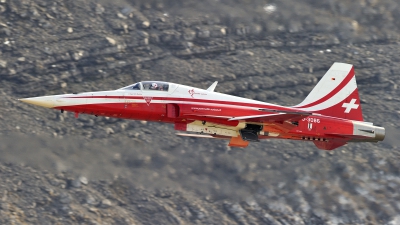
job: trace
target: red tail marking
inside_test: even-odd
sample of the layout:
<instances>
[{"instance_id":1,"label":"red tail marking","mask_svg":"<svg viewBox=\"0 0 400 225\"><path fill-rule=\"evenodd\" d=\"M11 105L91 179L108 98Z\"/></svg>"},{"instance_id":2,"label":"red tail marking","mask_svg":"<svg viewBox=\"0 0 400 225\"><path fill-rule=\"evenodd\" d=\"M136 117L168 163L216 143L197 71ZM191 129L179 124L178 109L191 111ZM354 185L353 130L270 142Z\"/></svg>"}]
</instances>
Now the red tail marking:
<instances>
[{"instance_id":1,"label":"red tail marking","mask_svg":"<svg viewBox=\"0 0 400 225\"><path fill-rule=\"evenodd\" d=\"M350 82L353 77L355 73L354 72L354 67L352 67L352 68L344 80L333 90L328 94L316 101L300 107L298 108L305 108L313 106L321 103L329 99L339 92L344 87ZM335 80L335 78L332 78L332 80Z\"/></svg>"},{"instance_id":2,"label":"red tail marking","mask_svg":"<svg viewBox=\"0 0 400 225\"><path fill-rule=\"evenodd\" d=\"M356 89L345 99L341 102L328 108L322 110L316 111L319 113L325 115L333 116L345 119L363 121L362 110L361 104L359 98L358 89Z\"/></svg>"}]
</instances>

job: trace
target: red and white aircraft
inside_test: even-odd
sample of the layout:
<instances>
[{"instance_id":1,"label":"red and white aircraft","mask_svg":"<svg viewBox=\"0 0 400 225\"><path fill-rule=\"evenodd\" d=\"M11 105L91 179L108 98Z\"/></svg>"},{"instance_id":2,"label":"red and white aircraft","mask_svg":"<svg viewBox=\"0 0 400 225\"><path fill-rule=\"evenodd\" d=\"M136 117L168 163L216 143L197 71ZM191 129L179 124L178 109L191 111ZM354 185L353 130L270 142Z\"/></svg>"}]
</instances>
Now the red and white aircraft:
<instances>
[{"instance_id":1,"label":"red and white aircraft","mask_svg":"<svg viewBox=\"0 0 400 225\"><path fill-rule=\"evenodd\" d=\"M363 121L361 106L353 66L348 64L340 63L334 63L307 97L299 104L291 107L287 107L214 92L217 82L213 83L207 90L168 82L150 81L139 82L116 90L47 96L19 99L24 102L58 110L74 112L76 117L80 113L128 119L173 123L176 130L193 132L195 133L177 133L182 136L216 138L229 140L229 146L240 147L247 147L249 143L271 138L311 141L320 149L331 150L351 142L375 142L382 141L385 136L385 129Z\"/></svg>"}]
</instances>

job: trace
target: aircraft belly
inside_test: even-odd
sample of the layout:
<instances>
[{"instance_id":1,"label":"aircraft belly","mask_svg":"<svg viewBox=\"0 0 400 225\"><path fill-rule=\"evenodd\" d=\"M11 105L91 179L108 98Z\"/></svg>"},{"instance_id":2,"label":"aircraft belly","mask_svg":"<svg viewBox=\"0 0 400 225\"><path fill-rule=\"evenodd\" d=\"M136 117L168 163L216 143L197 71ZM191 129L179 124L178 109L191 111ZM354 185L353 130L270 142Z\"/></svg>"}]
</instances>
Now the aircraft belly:
<instances>
[{"instance_id":1,"label":"aircraft belly","mask_svg":"<svg viewBox=\"0 0 400 225\"><path fill-rule=\"evenodd\" d=\"M123 103L103 103L101 104L90 104L86 105L86 110L87 108L88 113L96 115L105 116L116 117L120 117L122 114L124 108Z\"/></svg>"}]
</instances>

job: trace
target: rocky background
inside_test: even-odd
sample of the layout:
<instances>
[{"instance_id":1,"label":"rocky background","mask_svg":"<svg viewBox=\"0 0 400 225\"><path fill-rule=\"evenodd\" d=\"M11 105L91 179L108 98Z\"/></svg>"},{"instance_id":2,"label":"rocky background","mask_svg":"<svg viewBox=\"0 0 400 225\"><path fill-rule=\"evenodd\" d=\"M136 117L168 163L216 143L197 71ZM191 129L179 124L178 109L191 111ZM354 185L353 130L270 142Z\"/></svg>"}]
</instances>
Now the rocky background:
<instances>
[{"instance_id":1,"label":"rocky background","mask_svg":"<svg viewBox=\"0 0 400 225\"><path fill-rule=\"evenodd\" d=\"M400 3L395 0L279 0L164 0L0 0L0 224L315 224L400 224L400 144L399 139L400 99L399 90L400 78ZM333 151L320 151L311 143L273 140L256 143L245 149L228 148L225 141L176 137L172 125L105 118L82 115L77 119L71 114L48 110L18 102L17 98L66 93L116 89L141 80L163 80L206 88L215 80L220 81L215 91L285 105L293 105L302 101L329 67L336 61L354 63L365 120L386 127L386 140L378 144L352 143Z\"/></svg>"}]
</instances>

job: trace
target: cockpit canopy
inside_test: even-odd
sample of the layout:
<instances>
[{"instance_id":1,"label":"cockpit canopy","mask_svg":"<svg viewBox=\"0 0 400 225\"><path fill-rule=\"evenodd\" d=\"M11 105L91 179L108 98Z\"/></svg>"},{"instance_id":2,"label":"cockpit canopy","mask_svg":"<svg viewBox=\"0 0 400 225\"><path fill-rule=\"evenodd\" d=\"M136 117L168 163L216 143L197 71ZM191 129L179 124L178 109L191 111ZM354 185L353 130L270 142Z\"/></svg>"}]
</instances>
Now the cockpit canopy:
<instances>
[{"instance_id":1,"label":"cockpit canopy","mask_svg":"<svg viewBox=\"0 0 400 225\"><path fill-rule=\"evenodd\" d=\"M142 82L139 82L128 86L120 89L121 90L135 90L152 91L168 91L169 89L169 83L165 82L153 81L146 81Z\"/></svg>"},{"instance_id":2,"label":"cockpit canopy","mask_svg":"<svg viewBox=\"0 0 400 225\"><path fill-rule=\"evenodd\" d=\"M120 89L125 90L141 90L141 87L140 83L136 83L134 84Z\"/></svg>"},{"instance_id":3,"label":"cockpit canopy","mask_svg":"<svg viewBox=\"0 0 400 225\"><path fill-rule=\"evenodd\" d=\"M142 82L143 88L143 90L153 90L164 91L168 91L169 87L169 84L165 82L158 82L148 81L146 82Z\"/></svg>"}]
</instances>

